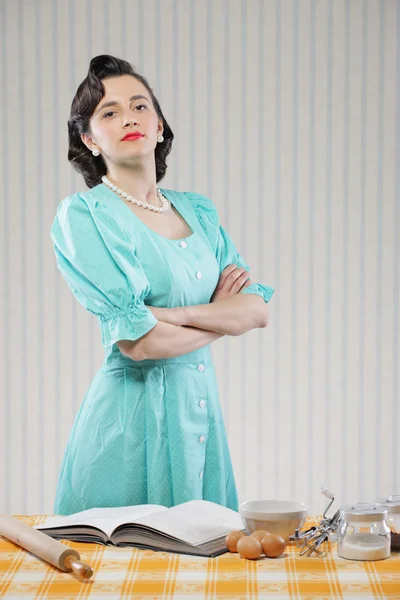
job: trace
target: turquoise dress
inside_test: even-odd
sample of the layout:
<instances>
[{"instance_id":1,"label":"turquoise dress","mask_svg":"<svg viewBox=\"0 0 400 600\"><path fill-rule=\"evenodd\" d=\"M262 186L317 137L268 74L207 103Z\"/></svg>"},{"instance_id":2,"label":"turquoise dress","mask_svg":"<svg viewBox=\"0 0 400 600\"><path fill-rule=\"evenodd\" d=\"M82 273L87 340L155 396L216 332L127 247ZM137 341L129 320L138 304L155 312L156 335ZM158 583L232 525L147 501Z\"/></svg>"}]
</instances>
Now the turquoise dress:
<instances>
[{"instance_id":1,"label":"turquoise dress","mask_svg":"<svg viewBox=\"0 0 400 600\"><path fill-rule=\"evenodd\" d=\"M169 507L194 499L206 499L238 511L238 495L218 393L217 381L209 345L177 357L135 361L122 354L115 343L119 340L136 340L155 327L158 321L147 306L172 307L209 303L222 270L231 263L249 268L220 222L215 204L205 195L159 188L188 224L192 232L188 237L178 240L167 239L146 226L116 193L102 183L87 191L75 193L61 200L50 231L58 267L77 300L89 311L98 317L105 360L91 382L72 426L61 465L54 504L54 514L66 515L94 507L111 507L141 504L159 504ZM240 293L260 295L267 303L275 290L254 282Z\"/></svg>"}]
</instances>

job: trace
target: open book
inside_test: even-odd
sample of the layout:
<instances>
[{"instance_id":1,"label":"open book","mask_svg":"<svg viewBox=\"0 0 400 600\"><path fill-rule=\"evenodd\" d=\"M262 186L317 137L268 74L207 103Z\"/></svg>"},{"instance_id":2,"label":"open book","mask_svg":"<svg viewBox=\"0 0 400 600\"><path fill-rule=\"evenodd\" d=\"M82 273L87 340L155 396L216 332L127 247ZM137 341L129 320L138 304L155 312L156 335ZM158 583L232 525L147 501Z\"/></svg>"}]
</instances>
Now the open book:
<instances>
[{"instance_id":1,"label":"open book","mask_svg":"<svg viewBox=\"0 0 400 600\"><path fill-rule=\"evenodd\" d=\"M193 500L169 508L161 505L151 504L117 507L93 508L66 516L50 517L43 523L33 526L37 529L58 540L64 539L80 542L90 542L118 546L132 546L144 549L158 550L209 557L215 557L228 551L225 544L225 537L231 530L242 530L247 532L241 517L236 511L206 500Z\"/></svg>"}]
</instances>

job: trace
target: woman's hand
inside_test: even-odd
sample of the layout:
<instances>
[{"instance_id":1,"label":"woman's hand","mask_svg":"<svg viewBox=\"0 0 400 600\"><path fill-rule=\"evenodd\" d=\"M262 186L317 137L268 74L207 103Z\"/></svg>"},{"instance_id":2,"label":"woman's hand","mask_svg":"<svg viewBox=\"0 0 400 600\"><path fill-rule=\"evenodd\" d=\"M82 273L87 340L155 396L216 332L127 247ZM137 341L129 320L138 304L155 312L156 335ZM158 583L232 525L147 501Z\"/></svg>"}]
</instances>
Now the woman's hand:
<instances>
[{"instance_id":1,"label":"woman's hand","mask_svg":"<svg viewBox=\"0 0 400 600\"><path fill-rule=\"evenodd\" d=\"M237 294L243 289L252 283L252 281L249 277L249 273L243 268L238 268L234 263L226 267L221 273L217 286L211 298L210 302L216 302L227 298Z\"/></svg>"},{"instance_id":2,"label":"woman's hand","mask_svg":"<svg viewBox=\"0 0 400 600\"><path fill-rule=\"evenodd\" d=\"M211 298L210 303L219 301L235 295L252 283L252 281L249 277L249 273L243 268L238 268L235 264L231 264L224 269L221 274L216 288ZM188 323L188 318L186 310L186 306L178 307L158 307L147 305L146 306L158 320L164 322L178 326L186 326Z\"/></svg>"}]
</instances>

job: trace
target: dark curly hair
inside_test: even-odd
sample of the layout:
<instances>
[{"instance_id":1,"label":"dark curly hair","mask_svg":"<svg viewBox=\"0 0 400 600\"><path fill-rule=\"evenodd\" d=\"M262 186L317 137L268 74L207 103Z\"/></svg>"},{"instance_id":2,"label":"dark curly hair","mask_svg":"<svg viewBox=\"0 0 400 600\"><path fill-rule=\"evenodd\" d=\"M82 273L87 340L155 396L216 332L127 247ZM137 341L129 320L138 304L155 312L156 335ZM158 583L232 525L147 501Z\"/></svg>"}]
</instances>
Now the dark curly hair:
<instances>
[{"instance_id":1,"label":"dark curly hair","mask_svg":"<svg viewBox=\"0 0 400 600\"><path fill-rule=\"evenodd\" d=\"M130 63L122 59L116 58L110 55L99 55L91 59L87 76L80 84L72 101L68 129L69 140L68 159L76 170L82 175L88 187L91 188L101 183L101 178L106 172L106 165L101 155L96 158L83 142L81 138L82 133L91 134L89 121L96 107L105 94L105 89L101 79L128 74L133 76L140 81L147 88L158 116L163 122L163 142L157 144L155 150L156 182L158 183L165 175L167 167L166 159L171 150L174 135L163 114L159 104L152 90L145 77L137 73Z\"/></svg>"}]
</instances>

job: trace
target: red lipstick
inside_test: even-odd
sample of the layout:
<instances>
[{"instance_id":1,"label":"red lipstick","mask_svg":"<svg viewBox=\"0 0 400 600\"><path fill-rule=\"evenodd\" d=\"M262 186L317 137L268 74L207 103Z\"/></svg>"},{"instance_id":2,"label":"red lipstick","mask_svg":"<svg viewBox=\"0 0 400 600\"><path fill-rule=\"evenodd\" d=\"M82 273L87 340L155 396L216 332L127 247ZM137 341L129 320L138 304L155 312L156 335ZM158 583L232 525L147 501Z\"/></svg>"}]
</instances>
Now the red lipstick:
<instances>
[{"instance_id":1,"label":"red lipstick","mask_svg":"<svg viewBox=\"0 0 400 600\"><path fill-rule=\"evenodd\" d=\"M142 133L138 132L129 132L123 137L121 141L138 139L145 136Z\"/></svg>"}]
</instances>

